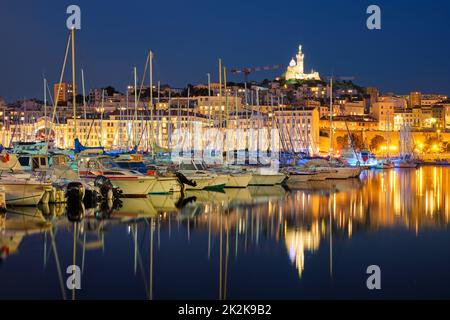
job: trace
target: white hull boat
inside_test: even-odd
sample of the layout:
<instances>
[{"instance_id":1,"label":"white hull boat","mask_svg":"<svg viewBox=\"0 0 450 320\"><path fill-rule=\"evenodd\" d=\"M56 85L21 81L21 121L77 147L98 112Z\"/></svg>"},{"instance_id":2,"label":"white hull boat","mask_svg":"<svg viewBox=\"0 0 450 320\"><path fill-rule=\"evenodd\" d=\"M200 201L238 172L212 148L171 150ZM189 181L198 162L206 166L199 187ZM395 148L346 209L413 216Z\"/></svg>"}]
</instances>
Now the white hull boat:
<instances>
[{"instance_id":1,"label":"white hull boat","mask_svg":"<svg viewBox=\"0 0 450 320\"><path fill-rule=\"evenodd\" d=\"M330 169L330 173L328 174L327 179L332 179L339 180L343 179L358 178L362 171L363 170L359 167L331 167Z\"/></svg>"},{"instance_id":2,"label":"white hull boat","mask_svg":"<svg viewBox=\"0 0 450 320\"><path fill-rule=\"evenodd\" d=\"M410 161L406 160L405 161L401 160L395 163L395 168L414 168L414 169L418 167L418 163L414 161Z\"/></svg>"},{"instance_id":3,"label":"white hull boat","mask_svg":"<svg viewBox=\"0 0 450 320\"><path fill-rule=\"evenodd\" d=\"M286 177L285 175L280 173L276 174L253 173L252 178L250 181L249 185L254 186L272 186L281 184L285 179Z\"/></svg>"},{"instance_id":4,"label":"white hull boat","mask_svg":"<svg viewBox=\"0 0 450 320\"><path fill-rule=\"evenodd\" d=\"M18 206L35 206L39 204L48 188L52 188L50 183L43 183L38 181L17 179L1 179L0 183L4 188L6 201L7 205Z\"/></svg>"},{"instance_id":5,"label":"white hull boat","mask_svg":"<svg viewBox=\"0 0 450 320\"><path fill-rule=\"evenodd\" d=\"M252 174L233 174L235 173L228 175L228 181L225 186L227 188L246 188L249 184L252 179Z\"/></svg>"},{"instance_id":6,"label":"white hull boat","mask_svg":"<svg viewBox=\"0 0 450 320\"><path fill-rule=\"evenodd\" d=\"M181 191L181 187L176 177L166 177L160 176L162 177L157 177L156 180L155 184L151 187L150 194L166 194L174 192L179 192Z\"/></svg>"},{"instance_id":7,"label":"white hull boat","mask_svg":"<svg viewBox=\"0 0 450 320\"><path fill-rule=\"evenodd\" d=\"M124 177L119 177L102 174L110 180L113 185L121 190L123 195L128 196L146 196L149 194L156 183L156 177L141 176L143 177L134 176Z\"/></svg>"}]
</instances>

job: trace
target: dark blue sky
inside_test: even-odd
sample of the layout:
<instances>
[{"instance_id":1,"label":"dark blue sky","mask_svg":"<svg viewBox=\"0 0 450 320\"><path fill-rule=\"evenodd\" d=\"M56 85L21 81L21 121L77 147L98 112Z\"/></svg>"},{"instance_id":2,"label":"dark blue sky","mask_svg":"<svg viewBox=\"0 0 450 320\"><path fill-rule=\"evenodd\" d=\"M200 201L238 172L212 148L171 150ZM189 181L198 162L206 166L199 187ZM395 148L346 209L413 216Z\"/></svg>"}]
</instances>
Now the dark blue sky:
<instances>
[{"instance_id":1,"label":"dark blue sky","mask_svg":"<svg viewBox=\"0 0 450 320\"><path fill-rule=\"evenodd\" d=\"M176 86L206 81L206 72L212 72L213 80L217 80L217 58L221 57L228 68L243 66L255 66L271 64L287 64L296 51L298 44L303 44L306 57L306 70L313 68L325 75L331 74L356 77L356 82L363 85L375 85L385 92L406 93L414 89L425 92L450 94L450 1L442 0L418 1L358 1L354 0L314 1L241 1L230 0L224 1L140 1L134 0L122 1L78 0L74 1L34 0L0 0L0 95L10 100L42 96L42 74L45 73L50 82L57 82L67 39L66 18L66 7L71 4L79 4L82 11L82 29L77 35L77 66L85 69L87 88L112 85L121 91L133 80L132 69L135 64L142 74L147 52L151 48L155 53L155 79ZM382 31L369 31L366 27L366 7L371 4L378 4L382 10ZM250 79L272 78L282 71L253 74ZM243 78L230 76L228 80L240 80Z\"/></svg>"}]
</instances>

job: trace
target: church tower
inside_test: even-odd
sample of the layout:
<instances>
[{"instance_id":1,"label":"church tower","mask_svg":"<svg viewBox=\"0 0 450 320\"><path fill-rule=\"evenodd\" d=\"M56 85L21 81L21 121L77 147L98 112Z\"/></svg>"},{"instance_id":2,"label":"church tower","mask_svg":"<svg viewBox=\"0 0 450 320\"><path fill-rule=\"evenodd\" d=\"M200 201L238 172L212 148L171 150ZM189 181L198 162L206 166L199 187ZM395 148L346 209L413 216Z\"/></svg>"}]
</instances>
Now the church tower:
<instances>
[{"instance_id":1,"label":"church tower","mask_svg":"<svg viewBox=\"0 0 450 320\"><path fill-rule=\"evenodd\" d=\"M302 51L302 45L299 45L298 49L298 53L296 55L296 59L292 59L289 64L284 75L286 80L320 80L320 76L318 72L304 73L304 61L305 57Z\"/></svg>"},{"instance_id":2,"label":"church tower","mask_svg":"<svg viewBox=\"0 0 450 320\"><path fill-rule=\"evenodd\" d=\"M297 62L297 73L300 74L304 74L304 54L302 52L302 45L299 45L299 50L296 56Z\"/></svg>"}]
</instances>

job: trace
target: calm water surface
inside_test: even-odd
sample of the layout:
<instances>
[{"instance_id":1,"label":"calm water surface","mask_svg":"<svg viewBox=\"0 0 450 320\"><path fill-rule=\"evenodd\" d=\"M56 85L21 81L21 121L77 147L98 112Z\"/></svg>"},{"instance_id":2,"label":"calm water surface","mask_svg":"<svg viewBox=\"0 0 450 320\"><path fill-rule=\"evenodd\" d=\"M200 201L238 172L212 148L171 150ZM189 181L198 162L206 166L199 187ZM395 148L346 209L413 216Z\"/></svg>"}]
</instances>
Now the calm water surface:
<instances>
[{"instance_id":1,"label":"calm water surface","mask_svg":"<svg viewBox=\"0 0 450 320\"><path fill-rule=\"evenodd\" d=\"M83 220L75 224L66 219L64 207L13 209L0 220L0 299L271 299L370 298L450 298L450 168L424 167L416 170L373 171L364 173L360 180L336 181L309 183L296 190L287 191L280 187L264 187L218 192L189 192L183 202L175 195L150 197L146 199L124 199L122 208L103 218L94 212L87 211ZM66 289L66 268L75 262L82 270L82 289L75 292ZM366 289L366 268L373 264L381 266L382 290L375 292Z\"/></svg>"}]
</instances>

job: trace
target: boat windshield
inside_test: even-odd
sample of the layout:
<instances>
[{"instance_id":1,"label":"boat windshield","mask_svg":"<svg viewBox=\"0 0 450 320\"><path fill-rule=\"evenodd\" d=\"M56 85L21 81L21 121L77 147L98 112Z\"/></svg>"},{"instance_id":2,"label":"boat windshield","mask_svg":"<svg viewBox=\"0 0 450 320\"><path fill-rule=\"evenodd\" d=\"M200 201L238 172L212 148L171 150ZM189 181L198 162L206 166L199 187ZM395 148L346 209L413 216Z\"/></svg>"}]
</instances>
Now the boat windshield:
<instances>
[{"instance_id":1,"label":"boat windshield","mask_svg":"<svg viewBox=\"0 0 450 320\"><path fill-rule=\"evenodd\" d=\"M195 165L196 166L198 170L207 170L206 166L207 165L202 162L196 162Z\"/></svg>"},{"instance_id":2,"label":"boat windshield","mask_svg":"<svg viewBox=\"0 0 450 320\"><path fill-rule=\"evenodd\" d=\"M180 166L180 170L197 170L197 169L193 163L181 163Z\"/></svg>"},{"instance_id":3,"label":"boat windshield","mask_svg":"<svg viewBox=\"0 0 450 320\"><path fill-rule=\"evenodd\" d=\"M112 159L108 158L102 158L101 157L100 162L104 168L111 169L118 169L121 167L115 163Z\"/></svg>"}]
</instances>

